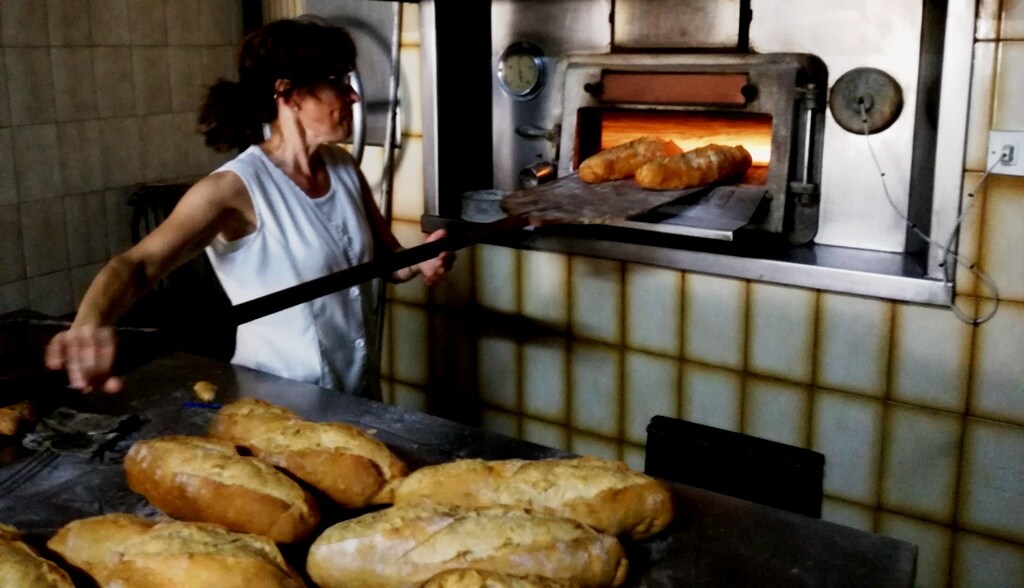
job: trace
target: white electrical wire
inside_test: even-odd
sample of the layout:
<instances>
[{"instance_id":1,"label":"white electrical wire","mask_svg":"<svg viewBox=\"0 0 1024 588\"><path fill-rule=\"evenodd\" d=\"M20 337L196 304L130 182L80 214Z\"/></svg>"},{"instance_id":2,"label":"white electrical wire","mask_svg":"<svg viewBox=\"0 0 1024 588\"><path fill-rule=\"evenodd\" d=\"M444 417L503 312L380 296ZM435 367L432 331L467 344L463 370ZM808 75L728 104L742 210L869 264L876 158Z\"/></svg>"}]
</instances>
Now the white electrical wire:
<instances>
[{"instance_id":1,"label":"white electrical wire","mask_svg":"<svg viewBox=\"0 0 1024 588\"><path fill-rule=\"evenodd\" d=\"M989 175L1000 162L999 158L986 170L972 192L968 193L967 203L951 229L950 235L944 244L933 240L908 219L892 199L885 180L885 174L871 145L866 108L863 102L860 106L865 139L871 156L879 173L885 197L895 212L913 232L943 253L942 265L945 281L950 284L950 294L948 306L957 318L966 323L977 326L991 319L997 312L1000 300L997 284L989 275L977 268L975 264L953 252L952 249L962 223L973 207L975 194L982 186ZM956 304L956 290L950 265L951 259L975 275L982 284L989 290L993 303L992 308L982 316L970 316Z\"/></svg>"}]
</instances>

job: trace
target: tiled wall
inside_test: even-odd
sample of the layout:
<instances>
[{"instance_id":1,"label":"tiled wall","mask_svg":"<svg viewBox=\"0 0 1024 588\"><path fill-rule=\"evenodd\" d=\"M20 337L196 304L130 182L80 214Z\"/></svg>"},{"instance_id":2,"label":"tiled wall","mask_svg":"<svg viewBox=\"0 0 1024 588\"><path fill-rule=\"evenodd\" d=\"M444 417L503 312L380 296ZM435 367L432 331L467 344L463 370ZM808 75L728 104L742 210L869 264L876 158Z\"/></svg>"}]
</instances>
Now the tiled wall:
<instances>
[{"instance_id":1,"label":"tiled wall","mask_svg":"<svg viewBox=\"0 0 1024 588\"><path fill-rule=\"evenodd\" d=\"M130 244L130 213L126 200L138 184L197 177L215 167L224 157L205 147L195 128L197 111L205 86L219 77L234 76L234 55L242 30L241 0L3 0L0 4L0 312L29 308L57 316L73 311L84 290L104 261Z\"/></svg>"},{"instance_id":2,"label":"tiled wall","mask_svg":"<svg viewBox=\"0 0 1024 588\"><path fill-rule=\"evenodd\" d=\"M415 282L391 290L385 392L393 402L473 422L476 418L487 428L579 453L619 458L642 470L647 423L652 415L664 414L813 449L826 455L824 519L908 540L919 546L918 586L1024 586L1024 178L991 176L975 191L984 170L988 129L1024 129L1024 0L981 0L964 187L977 201L965 227L963 251L996 281L1001 298L996 316L979 327L964 324L948 309L851 296L575 256L481 245L461 251L453 279L429 292ZM396 228L406 245L418 243L421 204L420 127L410 123L404 130L405 151L397 183ZM958 302L968 313L983 313L993 305L992 294L965 272L960 272ZM410 29L403 55L407 85L416 84L417 40Z\"/></svg>"}]
</instances>

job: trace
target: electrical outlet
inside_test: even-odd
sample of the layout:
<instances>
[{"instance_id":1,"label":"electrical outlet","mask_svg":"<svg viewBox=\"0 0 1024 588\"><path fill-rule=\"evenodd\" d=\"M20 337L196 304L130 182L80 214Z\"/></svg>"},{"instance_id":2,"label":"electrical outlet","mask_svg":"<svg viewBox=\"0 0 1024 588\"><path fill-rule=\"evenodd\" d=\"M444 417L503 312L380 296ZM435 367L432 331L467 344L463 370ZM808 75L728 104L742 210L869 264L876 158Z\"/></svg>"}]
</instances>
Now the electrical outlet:
<instances>
[{"instance_id":1,"label":"electrical outlet","mask_svg":"<svg viewBox=\"0 0 1024 588\"><path fill-rule=\"evenodd\" d=\"M1007 175L1024 176L1024 135L1024 131L1014 131L990 130L989 138L986 169L991 169L991 173Z\"/></svg>"}]
</instances>

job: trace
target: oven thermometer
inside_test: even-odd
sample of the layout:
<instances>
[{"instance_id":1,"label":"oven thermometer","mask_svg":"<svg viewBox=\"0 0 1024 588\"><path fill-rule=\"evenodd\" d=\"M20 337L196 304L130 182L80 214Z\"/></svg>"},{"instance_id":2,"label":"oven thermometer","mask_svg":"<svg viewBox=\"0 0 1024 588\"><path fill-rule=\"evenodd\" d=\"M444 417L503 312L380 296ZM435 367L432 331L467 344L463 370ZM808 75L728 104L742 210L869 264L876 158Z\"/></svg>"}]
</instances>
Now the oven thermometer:
<instances>
[{"instance_id":1,"label":"oven thermometer","mask_svg":"<svg viewBox=\"0 0 1024 588\"><path fill-rule=\"evenodd\" d=\"M544 56L539 47L525 42L517 42L506 48L499 58L497 76L504 90L518 100L530 99L538 93L543 86L545 74Z\"/></svg>"}]
</instances>

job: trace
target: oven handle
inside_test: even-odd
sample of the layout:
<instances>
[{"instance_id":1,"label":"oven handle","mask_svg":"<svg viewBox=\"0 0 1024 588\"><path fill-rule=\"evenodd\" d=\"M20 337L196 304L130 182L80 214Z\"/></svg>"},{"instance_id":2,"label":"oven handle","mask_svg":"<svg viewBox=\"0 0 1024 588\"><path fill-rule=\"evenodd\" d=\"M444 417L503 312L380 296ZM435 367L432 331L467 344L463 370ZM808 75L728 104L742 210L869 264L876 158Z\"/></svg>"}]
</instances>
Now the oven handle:
<instances>
[{"instance_id":1,"label":"oven handle","mask_svg":"<svg viewBox=\"0 0 1024 588\"><path fill-rule=\"evenodd\" d=\"M365 96L363 92L363 84L359 72L357 68L353 68L350 74L350 82L354 91L360 99L352 105L353 116L353 121L352 140L353 150L352 154L357 166L361 164L365 148L366 140L366 119Z\"/></svg>"}]
</instances>

